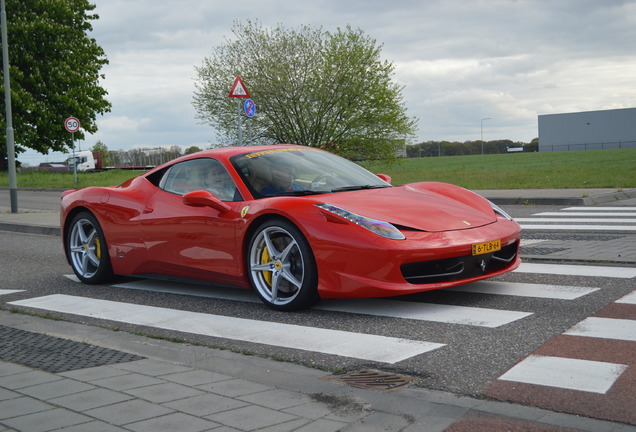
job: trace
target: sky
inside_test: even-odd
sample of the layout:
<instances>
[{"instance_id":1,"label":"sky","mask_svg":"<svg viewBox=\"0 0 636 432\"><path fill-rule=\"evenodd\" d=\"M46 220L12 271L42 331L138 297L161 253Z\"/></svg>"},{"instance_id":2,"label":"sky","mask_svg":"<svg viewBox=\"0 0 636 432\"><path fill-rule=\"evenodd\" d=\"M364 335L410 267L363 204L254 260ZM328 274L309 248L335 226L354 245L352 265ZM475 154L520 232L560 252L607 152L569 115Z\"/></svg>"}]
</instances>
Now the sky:
<instances>
[{"instance_id":1,"label":"sky","mask_svg":"<svg viewBox=\"0 0 636 432\"><path fill-rule=\"evenodd\" d=\"M347 26L361 30L382 46L382 58L395 64L394 81L402 85L408 116L418 118L418 131L412 143L434 140L463 141L505 139L527 143L538 136L538 115L636 107L636 1L601 0L314 0L310 2L267 0L248 2L185 0L91 0L100 19L94 21L91 35L104 50L110 63L101 70L106 75L101 84L107 91L113 111L97 118L98 132L76 143L76 149L88 150L99 140L111 150L128 150L139 147L173 146L206 148L219 141L215 130L196 119L192 103L198 68L214 49L233 37L232 31L235 21L259 20L264 27L284 26L290 30L304 24L330 31ZM64 160L66 156L55 152L46 156L30 151L17 156L19 161L31 165Z\"/></svg>"}]
</instances>

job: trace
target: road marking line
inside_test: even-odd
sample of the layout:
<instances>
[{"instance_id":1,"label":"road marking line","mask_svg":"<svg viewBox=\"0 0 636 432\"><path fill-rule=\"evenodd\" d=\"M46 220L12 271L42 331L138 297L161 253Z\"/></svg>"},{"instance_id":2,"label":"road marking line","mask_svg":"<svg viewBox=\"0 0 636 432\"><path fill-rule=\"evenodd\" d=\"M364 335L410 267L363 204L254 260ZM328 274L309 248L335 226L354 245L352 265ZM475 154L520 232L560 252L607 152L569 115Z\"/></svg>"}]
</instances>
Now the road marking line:
<instances>
[{"instance_id":1,"label":"road marking line","mask_svg":"<svg viewBox=\"0 0 636 432\"><path fill-rule=\"evenodd\" d=\"M636 320L606 318L588 317L564 333L568 335L619 340L636 342Z\"/></svg>"},{"instance_id":2,"label":"road marking line","mask_svg":"<svg viewBox=\"0 0 636 432\"><path fill-rule=\"evenodd\" d=\"M567 286L549 285L526 283L516 283L492 281L480 281L469 284L445 289L449 291L469 292L500 295L504 295L524 297L543 298L565 300L573 300L597 291L601 288L592 288L573 286Z\"/></svg>"},{"instance_id":3,"label":"road marking line","mask_svg":"<svg viewBox=\"0 0 636 432\"><path fill-rule=\"evenodd\" d=\"M619 218L575 218L569 217L559 218L537 217L533 217L531 218L514 218L518 223L523 222L551 223L561 223L565 222L570 223L636 223L636 219L627 218L623 219Z\"/></svg>"},{"instance_id":4,"label":"road marking line","mask_svg":"<svg viewBox=\"0 0 636 432\"><path fill-rule=\"evenodd\" d=\"M374 299L361 299L333 300L326 299L321 302L312 309L407 319L477 326L495 328L532 315L533 313L459 306L411 302L394 300ZM152 281L145 280L115 285L120 288L135 289L167 293L196 296L248 302L259 302L253 292L238 289L178 284L162 281Z\"/></svg>"},{"instance_id":5,"label":"road marking line","mask_svg":"<svg viewBox=\"0 0 636 432\"><path fill-rule=\"evenodd\" d=\"M48 296L18 301L9 304L125 323L189 333L309 351L355 358L392 364L442 347L444 344L341 331L215 315L81 297L57 294Z\"/></svg>"},{"instance_id":6,"label":"road marking line","mask_svg":"<svg viewBox=\"0 0 636 432\"><path fill-rule=\"evenodd\" d=\"M633 292L617 300L616 299L616 303L629 304L636 304L636 291L633 291Z\"/></svg>"},{"instance_id":7,"label":"road marking line","mask_svg":"<svg viewBox=\"0 0 636 432\"><path fill-rule=\"evenodd\" d=\"M521 247L523 247L531 245L548 241L550 241L550 239L523 239L522 237L521 242Z\"/></svg>"},{"instance_id":8,"label":"road marking line","mask_svg":"<svg viewBox=\"0 0 636 432\"><path fill-rule=\"evenodd\" d=\"M201 284L176 282L148 279L141 279L130 282L112 285L113 287L138 290L191 296L254 303L261 303L254 291L233 287L221 287L208 285L203 282Z\"/></svg>"},{"instance_id":9,"label":"road marking line","mask_svg":"<svg viewBox=\"0 0 636 432\"><path fill-rule=\"evenodd\" d=\"M614 225L556 225L534 224L527 224L529 225L520 224L521 230L563 230L578 231L582 230L589 231L636 231L636 226L624 225L626 226Z\"/></svg>"},{"instance_id":10,"label":"road marking line","mask_svg":"<svg viewBox=\"0 0 636 432\"><path fill-rule=\"evenodd\" d=\"M579 207L571 207L560 209L566 211L577 211L581 210L588 211L636 211L636 207L590 207L583 206Z\"/></svg>"},{"instance_id":11,"label":"road marking line","mask_svg":"<svg viewBox=\"0 0 636 432\"><path fill-rule=\"evenodd\" d=\"M632 216L630 217L636 216L636 213L631 213L609 212L564 212L566 213L560 212L541 212L533 215L534 216L561 216L565 217L578 216L592 216L596 217L603 216L618 216L623 217ZM516 217L515 220L519 220Z\"/></svg>"},{"instance_id":12,"label":"road marking line","mask_svg":"<svg viewBox=\"0 0 636 432\"><path fill-rule=\"evenodd\" d=\"M389 300L362 299L354 300L323 300L315 309L360 314L418 320L494 328L504 325L529 316L534 313L504 310L437 304L423 303Z\"/></svg>"},{"instance_id":13,"label":"road marking line","mask_svg":"<svg viewBox=\"0 0 636 432\"><path fill-rule=\"evenodd\" d=\"M499 378L500 380L509 381L595 393L605 394L628 367L626 365L584 360L555 357L531 355L519 363Z\"/></svg>"},{"instance_id":14,"label":"road marking line","mask_svg":"<svg viewBox=\"0 0 636 432\"><path fill-rule=\"evenodd\" d=\"M24 292L26 290L10 290L0 289L0 295L7 295L20 292Z\"/></svg>"},{"instance_id":15,"label":"road marking line","mask_svg":"<svg viewBox=\"0 0 636 432\"><path fill-rule=\"evenodd\" d=\"M518 273L530 273L583 276L618 278L632 278L636 277L636 268L620 267L609 267L581 265L549 264L533 263L521 263L520 267L513 272Z\"/></svg>"}]
</instances>

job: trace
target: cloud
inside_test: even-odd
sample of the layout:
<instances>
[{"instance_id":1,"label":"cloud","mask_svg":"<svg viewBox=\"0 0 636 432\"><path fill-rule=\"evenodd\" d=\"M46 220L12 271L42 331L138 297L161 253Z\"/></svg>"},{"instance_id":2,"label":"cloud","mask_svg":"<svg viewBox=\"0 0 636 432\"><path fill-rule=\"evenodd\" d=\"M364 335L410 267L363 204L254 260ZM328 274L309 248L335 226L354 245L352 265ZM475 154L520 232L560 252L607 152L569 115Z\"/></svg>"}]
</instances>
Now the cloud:
<instances>
[{"instance_id":1,"label":"cloud","mask_svg":"<svg viewBox=\"0 0 636 432\"><path fill-rule=\"evenodd\" d=\"M481 118L492 118L484 123L484 139L505 138L527 142L537 136L537 115L542 114L632 107L636 106L636 58L632 44L636 37L636 0L483 0L468 2L461 0L430 0L419 2L368 0L294 2L279 0L263 0L259 2L207 2L196 0L92 0L101 19L94 22L92 35L104 49L110 61L103 84L113 105L112 112L98 119L99 132L85 140L89 146L98 139L113 149L125 149L140 145L175 145L204 147L217 140L215 130L198 123L192 103L196 67L218 46L233 38L231 31L235 21L258 20L265 26L273 27L279 24L291 29L304 24L330 31L347 26L361 29L383 46L382 57L396 64L395 80L403 85L409 115L419 118L418 141L479 139Z\"/></svg>"}]
</instances>

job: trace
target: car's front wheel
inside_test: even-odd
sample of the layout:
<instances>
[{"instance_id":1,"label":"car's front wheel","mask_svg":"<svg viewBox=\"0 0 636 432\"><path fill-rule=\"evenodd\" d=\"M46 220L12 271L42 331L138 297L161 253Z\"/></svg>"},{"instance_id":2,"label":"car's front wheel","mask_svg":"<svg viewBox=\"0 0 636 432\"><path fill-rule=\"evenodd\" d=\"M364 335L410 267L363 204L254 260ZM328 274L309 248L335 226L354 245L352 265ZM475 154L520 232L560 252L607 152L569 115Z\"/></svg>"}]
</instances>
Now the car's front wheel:
<instances>
[{"instance_id":1,"label":"car's front wheel","mask_svg":"<svg viewBox=\"0 0 636 432\"><path fill-rule=\"evenodd\" d=\"M112 279L113 274L104 234L97 220L91 213L85 212L81 212L72 219L68 232L66 242L67 254L74 272L79 279L84 283L93 284L105 283Z\"/></svg>"},{"instance_id":2,"label":"car's front wheel","mask_svg":"<svg viewBox=\"0 0 636 432\"><path fill-rule=\"evenodd\" d=\"M247 260L250 282L264 303L275 310L288 311L306 308L316 303L319 299L317 288L317 273L315 261L310 246L300 230L290 223L281 219L266 221L254 232L249 245Z\"/></svg>"}]
</instances>

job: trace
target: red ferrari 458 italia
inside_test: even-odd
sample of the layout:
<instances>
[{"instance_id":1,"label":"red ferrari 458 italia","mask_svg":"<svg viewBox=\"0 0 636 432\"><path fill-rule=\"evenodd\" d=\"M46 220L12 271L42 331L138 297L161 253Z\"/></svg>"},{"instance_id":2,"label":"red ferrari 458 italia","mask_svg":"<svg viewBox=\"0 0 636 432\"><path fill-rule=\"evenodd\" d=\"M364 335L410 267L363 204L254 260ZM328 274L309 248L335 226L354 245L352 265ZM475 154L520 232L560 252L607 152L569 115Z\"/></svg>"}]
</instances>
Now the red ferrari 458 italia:
<instances>
[{"instance_id":1,"label":"red ferrari 458 italia","mask_svg":"<svg viewBox=\"0 0 636 432\"><path fill-rule=\"evenodd\" d=\"M91 284L107 283L116 275L204 280L218 284L254 289L265 304L276 310L295 310L309 307L320 299L395 296L448 287L501 275L519 267L520 227L503 210L475 193L451 184L424 182L392 187L389 176L375 175L352 162L322 150L294 145L221 148L185 156L153 169L118 186L86 188L66 191L62 196L61 213L62 238L67 259L80 281Z\"/></svg>"}]
</instances>

